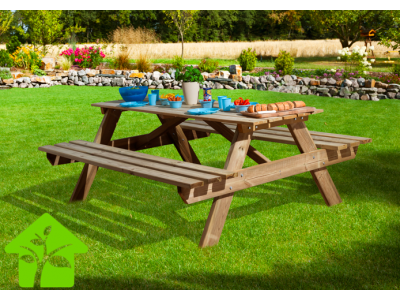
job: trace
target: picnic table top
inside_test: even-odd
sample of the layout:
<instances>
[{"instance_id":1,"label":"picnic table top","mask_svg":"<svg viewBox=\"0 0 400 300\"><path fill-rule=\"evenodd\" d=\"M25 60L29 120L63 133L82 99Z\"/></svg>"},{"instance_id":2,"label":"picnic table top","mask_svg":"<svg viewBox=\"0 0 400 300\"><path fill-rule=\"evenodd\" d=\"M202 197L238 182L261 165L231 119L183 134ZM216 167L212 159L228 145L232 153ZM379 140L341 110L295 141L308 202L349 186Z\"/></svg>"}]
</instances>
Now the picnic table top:
<instances>
[{"instance_id":1,"label":"picnic table top","mask_svg":"<svg viewBox=\"0 0 400 300\"><path fill-rule=\"evenodd\" d=\"M123 107L119 105L124 100L116 100L114 101L95 103L92 106L110 109L114 109L126 111L134 111L155 114L176 117L188 118L192 119L227 123L240 124L246 126L252 126L296 118L300 115L296 114L288 115L282 117L256 118L247 117L232 110L231 112L220 111L214 114L202 115L191 115L186 112L190 109L202 107L200 104L194 105L190 105L182 104L182 108L171 108L168 106L157 105L153 106L148 105L140 107ZM320 113L324 111L321 109L317 109L313 114ZM309 113L305 114L309 116ZM146 96L145 102L147 100Z\"/></svg>"}]
</instances>

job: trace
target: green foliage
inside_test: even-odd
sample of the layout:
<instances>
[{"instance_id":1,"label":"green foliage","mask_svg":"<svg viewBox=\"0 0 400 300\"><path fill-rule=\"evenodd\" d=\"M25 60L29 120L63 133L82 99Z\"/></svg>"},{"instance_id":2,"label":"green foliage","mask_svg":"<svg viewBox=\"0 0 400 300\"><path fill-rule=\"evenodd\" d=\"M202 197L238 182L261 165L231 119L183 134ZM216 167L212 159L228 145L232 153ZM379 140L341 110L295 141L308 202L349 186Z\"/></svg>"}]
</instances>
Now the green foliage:
<instances>
[{"instance_id":1,"label":"green foliage","mask_svg":"<svg viewBox=\"0 0 400 300\"><path fill-rule=\"evenodd\" d=\"M0 50L0 67L9 67L13 66L13 61L11 57L10 56L9 52L3 49L4 50Z\"/></svg>"},{"instance_id":2,"label":"green foliage","mask_svg":"<svg viewBox=\"0 0 400 300\"><path fill-rule=\"evenodd\" d=\"M0 78L3 79L11 79L12 77L11 72L7 70L0 70Z\"/></svg>"},{"instance_id":3,"label":"green foliage","mask_svg":"<svg viewBox=\"0 0 400 300\"><path fill-rule=\"evenodd\" d=\"M140 54L139 58L135 61L136 66L135 66L139 71L140 72L150 72L151 70L151 62L149 58L145 55L144 54Z\"/></svg>"},{"instance_id":4,"label":"green foliage","mask_svg":"<svg viewBox=\"0 0 400 300\"><path fill-rule=\"evenodd\" d=\"M283 75L287 75L287 74L291 75L294 63L294 58L288 52L284 51L280 51L280 52L276 60L275 61L275 71L277 72L281 71L280 74Z\"/></svg>"},{"instance_id":5,"label":"green foliage","mask_svg":"<svg viewBox=\"0 0 400 300\"><path fill-rule=\"evenodd\" d=\"M6 45L7 51L11 54L15 52L20 46L21 48L21 42L19 41L17 36L12 36L9 41Z\"/></svg>"},{"instance_id":6,"label":"green foliage","mask_svg":"<svg viewBox=\"0 0 400 300\"><path fill-rule=\"evenodd\" d=\"M216 60L212 59L202 59L199 65L199 69L202 71L206 72L211 73L218 68L219 64L220 63Z\"/></svg>"},{"instance_id":7,"label":"green foliage","mask_svg":"<svg viewBox=\"0 0 400 300\"><path fill-rule=\"evenodd\" d=\"M393 64L392 71L391 69L392 73L393 74L400 76L400 64Z\"/></svg>"},{"instance_id":8,"label":"green foliage","mask_svg":"<svg viewBox=\"0 0 400 300\"><path fill-rule=\"evenodd\" d=\"M11 11L9 10L0 10L0 37L6 33L10 28L11 23L13 18L13 15Z\"/></svg>"},{"instance_id":9,"label":"green foliage","mask_svg":"<svg viewBox=\"0 0 400 300\"><path fill-rule=\"evenodd\" d=\"M255 67L255 66L257 59L256 55L255 50L251 51L251 48L246 49L248 50L242 50L242 51L238 59L238 60L243 71L252 71Z\"/></svg>"},{"instance_id":10,"label":"green foliage","mask_svg":"<svg viewBox=\"0 0 400 300\"><path fill-rule=\"evenodd\" d=\"M39 76L46 76L47 74L45 71L38 68L36 67L38 66L34 66L35 68L33 70L33 74Z\"/></svg>"},{"instance_id":11,"label":"green foliage","mask_svg":"<svg viewBox=\"0 0 400 300\"><path fill-rule=\"evenodd\" d=\"M185 62L183 58L177 55L175 56L174 57L172 63L172 67L177 70L183 70Z\"/></svg>"},{"instance_id":12,"label":"green foliage","mask_svg":"<svg viewBox=\"0 0 400 300\"><path fill-rule=\"evenodd\" d=\"M183 80L183 82L196 82L201 83L204 81L203 76L202 76L200 71L192 66L188 66L188 68L187 66L184 73L183 73L179 70L177 71L176 78L178 80Z\"/></svg>"}]
</instances>

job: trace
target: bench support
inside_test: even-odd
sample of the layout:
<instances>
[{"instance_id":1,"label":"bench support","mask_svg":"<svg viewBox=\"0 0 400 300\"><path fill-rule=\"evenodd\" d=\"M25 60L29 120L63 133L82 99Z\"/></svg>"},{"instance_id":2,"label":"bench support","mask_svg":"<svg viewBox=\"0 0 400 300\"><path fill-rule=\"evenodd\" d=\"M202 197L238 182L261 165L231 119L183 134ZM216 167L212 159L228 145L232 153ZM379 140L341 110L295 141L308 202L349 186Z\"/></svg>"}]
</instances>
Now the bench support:
<instances>
[{"instance_id":1,"label":"bench support","mask_svg":"<svg viewBox=\"0 0 400 300\"><path fill-rule=\"evenodd\" d=\"M108 145L111 139L122 112L121 110L106 109L104 116L98 131L94 140L95 143L101 144ZM91 186L97 173L98 167L90 164L85 164L82 171L71 197L70 202L85 200L89 192Z\"/></svg>"},{"instance_id":2,"label":"bench support","mask_svg":"<svg viewBox=\"0 0 400 300\"><path fill-rule=\"evenodd\" d=\"M214 245L218 243L220 238L233 196L233 192L225 195L214 198L211 208L199 245L201 248ZM224 168L227 170L234 170L241 169L243 165L250 146L252 132L240 133L237 128L233 137L232 142Z\"/></svg>"},{"instance_id":3,"label":"bench support","mask_svg":"<svg viewBox=\"0 0 400 300\"><path fill-rule=\"evenodd\" d=\"M326 167L321 168L316 170L311 171L312 176L323 198L328 206L332 206L341 203L342 201L334 183ZM304 122L297 122L299 123L288 124L289 131L290 131L301 153L306 153L317 150L313 140Z\"/></svg>"}]
</instances>

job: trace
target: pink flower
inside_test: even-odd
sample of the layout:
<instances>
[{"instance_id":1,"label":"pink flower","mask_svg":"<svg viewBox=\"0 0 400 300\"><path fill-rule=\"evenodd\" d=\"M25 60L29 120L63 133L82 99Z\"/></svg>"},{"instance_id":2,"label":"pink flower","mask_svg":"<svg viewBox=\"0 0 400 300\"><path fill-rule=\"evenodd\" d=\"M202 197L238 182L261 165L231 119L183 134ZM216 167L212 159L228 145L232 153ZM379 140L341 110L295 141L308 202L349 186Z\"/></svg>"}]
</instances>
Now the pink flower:
<instances>
[{"instance_id":1,"label":"pink flower","mask_svg":"<svg viewBox=\"0 0 400 300\"><path fill-rule=\"evenodd\" d=\"M79 59L75 58L75 62L78 62L78 60Z\"/></svg>"}]
</instances>

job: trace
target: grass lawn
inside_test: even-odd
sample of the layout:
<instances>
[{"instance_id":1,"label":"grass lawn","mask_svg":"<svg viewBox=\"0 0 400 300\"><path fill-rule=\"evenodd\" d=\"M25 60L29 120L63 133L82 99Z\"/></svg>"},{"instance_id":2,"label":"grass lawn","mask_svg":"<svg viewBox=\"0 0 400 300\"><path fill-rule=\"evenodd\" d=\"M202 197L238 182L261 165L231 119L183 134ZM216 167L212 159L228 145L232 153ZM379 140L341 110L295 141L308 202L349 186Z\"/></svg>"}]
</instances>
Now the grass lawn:
<instances>
[{"instance_id":1,"label":"grass lawn","mask_svg":"<svg viewBox=\"0 0 400 300\"><path fill-rule=\"evenodd\" d=\"M198 244L211 204L211 200L189 205L184 204L173 186L105 169L99 171L86 202L70 204L68 202L83 165L79 163L52 167L38 147L78 139L93 141L102 117L99 108L90 107L90 103L120 99L117 88L55 86L47 89L15 89L0 91L0 175L0 250L44 213L49 213L86 244L90 251L75 256L75 289L400 289L400 135L400 100L360 101L268 92L235 90L214 90L213 96L225 94L235 98L244 94L251 99L262 103L301 99L309 105L324 109L324 113L313 116L306 122L310 130L324 131L372 138L372 143L360 146L356 159L328 167L343 200L342 204L331 207L326 206L310 174L306 173L248 189L236 193L219 244L211 248L199 249ZM190 142L203 164L223 168L230 144L219 135ZM160 124L156 116L125 111L118 124L113 139L148 133ZM18 256L0 251L0 289L18 289ZM256 141L251 144L273 161L299 153L295 146ZM151 154L180 159L172 145L143 151ZM254 165L253 161L247 158L244 167Z\"/></svg>"},{"instance_id":2,"label":"grass lawn","mask_svg":"<svg viewBox=\"0 0 400 300\"><path fill-rule=\"evenodd\" d=\"M299 69L329 69L339 67L344 67L344 64L339 62L336 57L300 57L295 59L294 68ZM393 65L384 63L382 62L388 60L386 58L377 58L375 63L373 65L373 71L378 72L390 72ZM256 67L274 67L274 63L272 59L268 59L261 61L257 61ZM239 64L238 60L218 59L220 66L228 66L234 64ZM172 63L172 59L155 59L151 61L154 63ZM198 65L202 59L188 59L184 61L187 64L194 64ZM400 64L400 59L396 58L390 60L396 61Z\"/></svg>"}]
</instances>

